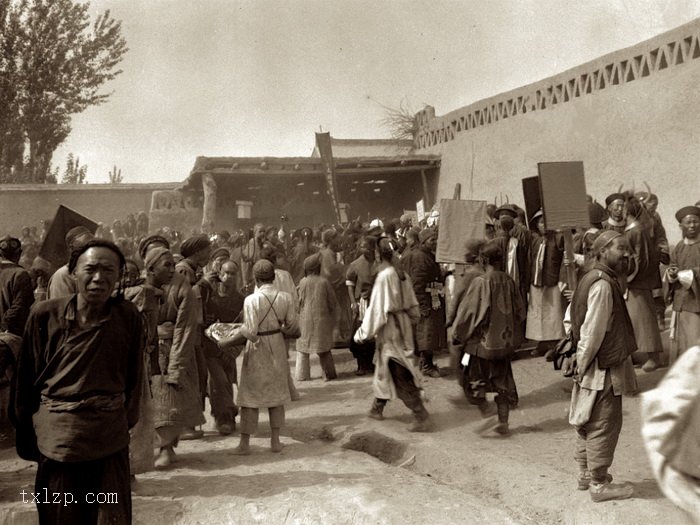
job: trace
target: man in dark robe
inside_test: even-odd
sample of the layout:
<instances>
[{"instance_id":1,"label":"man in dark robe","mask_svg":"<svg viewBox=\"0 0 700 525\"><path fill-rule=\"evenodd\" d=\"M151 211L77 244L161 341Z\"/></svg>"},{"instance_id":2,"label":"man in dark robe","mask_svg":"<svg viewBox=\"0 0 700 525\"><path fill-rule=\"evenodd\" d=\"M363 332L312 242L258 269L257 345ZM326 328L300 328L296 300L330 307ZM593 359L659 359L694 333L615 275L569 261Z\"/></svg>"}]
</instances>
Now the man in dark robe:
<instances>
[{"instance_id":1,"label":"man in dark robe","mask_svg":"<svg viewBox=\"0 0 700 525\"><path fill-rule=\"evenodd\" d=\"M636 343L638 350L638 362L642 363L642 369L646 372L651 372L661 366L662 355L663 351L653 297L653 289L662 287L659 270L660 254L657 246L653 241L650 231L650 225L645 211L641 202L633 198L627 202L628 210L627 225L624 233L627 238L630 250L630 271L627 278L627 306L634 328Z\"/></svg>"},{"instance_id":2,"label":"man in dark robe","mask_svg":"<svg viewBox=\"0 0 700 525\"><path fill-rule=\"evenodd\" d=\"M478 406L483 417L488 418L481 431L493 430L502 435L509 434L509 410L517 406L518 396L511 366L511 359L515 350L514 338L518 324L525 315L514 281L505 273L499 270L503 262L503 254L498 242L491 240L481 249L481 256L486 269L484 274L475 277L459 305L454 323L453 341L455 345L466 344L465 350L469 357L464 369L463 389L469 402ZM495 393L497 419L493 407L486 399L486 393Z\"/></svg>"},{"instance_id":3,"label":"man in dark robe","mask_svg":"<svg viewBox=\"0 0 700 525\"><path fill-rule=\"evenodd\" d=\"M212 412L218 432L223 435L230 435L235 429L235 420L238 410L234 403L233 392L233 384L237 382L236 355L242 348L221 348L208 338L204 338L204 347L209 375L209 396ZM237 289L239 268L234 261L226 261L221 266L216 284L207 304L207 325L216 322L230 323L242 322L242 314L244 298Z\"/></svg>"},{"instance_id":4,"label":"man in dark robe","mask_svg":"<svg viewBox=\"0 0 700 525\"><path fill-rule=\"evenodd\" d=\"M176 264L176 272L185 277L189 283L196 299L199 325L195 342L195 351L199 389L202 401L202 408L204 408L204 401L207 391L207 364L203 346L206 312L206 306L212 291L212 286L209 280L202 276L202 269L208 263L211 252L211 243L205 233L184 240L179 251L184 258ZM197 439L203 437L203 431L192 428L186 428L180 438L184 440Z\"/></svg>"},{"instance_id":5,"label":"man in dark robe","mask_svg":"<svg viewBox=\"0 0 700 525\"><path fill-rule=\"evenodd\" d=\"M378 264L375 260L376 238L368 235L360 241L359 246L360 255L349 265L346 275L346 284L351 302L351 309L353 316L353 332L357 330L362 323L371 295L372 287L376 277ZM357 361L358 367L356 373L359 376L373 373L373 366L372 362L375 350L375 345L373 339L359 344L353 340L350 344L350 349Z\"/></svg>"},{"instance_id":6,"label":"man in dark robe","mask_svg":"<svg viewBox=\"0 0 700 525\"><path fill-rule=\"evenodd\" d=\"M671 362L675 361L687 349L700 341L700 206L686 206L677 211L676 216L684 238L675 247L672 252L670 265L667 271L666 278L670 286L669 292L671 296L673 309Z\"/></svg>"},{"instance_id":7,"label":"man in dark robe","mask_svg":"<svg viewBox=\"0 0 700 525\"><path fill-rule=\"evenodd\" d=\"M435 258L435 252L437 245L437 229L427 228L420 232L420 247L413 250L408 258L402 263L413 284L414 292L419 303L421 316L415 328L416 349L420 358L420 368L423 375L435 378L441 377L441 372L433 360L434 354L439 350L440 332L445 330L444 322L445 318L443 301L441 297L444 282L441 269Z\"/></svg>"},{"instance_id":8,"label":"man in dark robe","mask_svg":"<svg viewBox=\"0 0 700 525\"><path fill-rule=\"evenodd\" d=\"M7 236L0 240L0 385L7 384L11 372L6 375L6 371L15 364L21 344L21 339L34 297L30 274L17 264L22 254L22 245L18 239Z\"/></svg>"},{"instance_id":9,"label":"man in dark robe","mask_svg":"<svg viewBox=\"0 0 700 525\"><path fill-rule=\"evenodd\" d=\"M603 222L603 229L615 231L619 233L624 233L626 225L626 196L621 193L614 193L606 197L605 203L609 218Z\"/></svg>"},{"instance_id":10,"label":"man in dark robe","mask_svg":"<svg viewBox=\"0 0 700 525\"><path fill-rule=\"evenodd\" d=\"M28 320L18 365L14 399L14 413L17 429L17 451L21 458L38 462L35 492L61 493L66 501L37 504L40 522L46 524L131 523L131 505L129 455L129 429L137 423L143 368L143 337L141 316L134 305L112 295L124 266L124 258L114 243L96 238L74 252L68 267L77 284L77 294L41 302L33 309ZM117 495L113 502L97 503L97 493Z\"/></svg>"}]
</instances>

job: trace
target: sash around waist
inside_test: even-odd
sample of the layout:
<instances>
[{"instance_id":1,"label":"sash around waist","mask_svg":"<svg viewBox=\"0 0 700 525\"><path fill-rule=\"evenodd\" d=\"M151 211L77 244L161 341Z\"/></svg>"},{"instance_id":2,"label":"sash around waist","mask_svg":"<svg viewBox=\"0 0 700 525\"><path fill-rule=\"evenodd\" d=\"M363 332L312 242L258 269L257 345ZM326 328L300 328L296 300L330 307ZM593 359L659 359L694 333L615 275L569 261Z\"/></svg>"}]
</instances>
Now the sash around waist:
<instances>
[{"instance_id":1,"label":"sash around waist","mask_svg":"<svg viewBox=\"0 0 700 525\"><path fill-rule=\"evenodd\" d=\"M46 407L49 412L72 412L84 409L93 409L103 411L116 411L125 407L125 395L122 393L111 395L96 395L87 397L87 398L75 401L52 399L42 394L40 404Z\"/></svg>"},{"instance_id":2,"label":"sash around waist","mask_svg":"<svg viewBox=\"0 0 700 525\"><path fill-rule=\"evenodd\" d=\"M257 336L267 336L276 334L281 333L281 331L278 327L278 329L266 331L258 332Z\"/></svg>"}]
</instances>

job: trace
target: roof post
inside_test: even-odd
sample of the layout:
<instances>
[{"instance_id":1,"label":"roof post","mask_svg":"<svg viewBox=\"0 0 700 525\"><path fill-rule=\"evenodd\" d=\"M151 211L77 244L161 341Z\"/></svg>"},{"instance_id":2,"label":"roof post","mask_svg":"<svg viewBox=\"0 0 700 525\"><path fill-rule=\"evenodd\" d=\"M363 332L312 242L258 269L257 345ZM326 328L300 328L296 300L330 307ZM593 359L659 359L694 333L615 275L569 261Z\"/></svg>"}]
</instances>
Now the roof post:
<instances>
[{"instance_id":1,"label":"roof post","mask_svg":"<svg viewBox=\"0 0 700 525\"><path fill-rule=\"evenodd\" d=\"M212 173L204 173L202 176L203 199L202 218L201 228L203 233L212 233L215 227L216 205L217 185Z\"/></svg>"}]
</instances>

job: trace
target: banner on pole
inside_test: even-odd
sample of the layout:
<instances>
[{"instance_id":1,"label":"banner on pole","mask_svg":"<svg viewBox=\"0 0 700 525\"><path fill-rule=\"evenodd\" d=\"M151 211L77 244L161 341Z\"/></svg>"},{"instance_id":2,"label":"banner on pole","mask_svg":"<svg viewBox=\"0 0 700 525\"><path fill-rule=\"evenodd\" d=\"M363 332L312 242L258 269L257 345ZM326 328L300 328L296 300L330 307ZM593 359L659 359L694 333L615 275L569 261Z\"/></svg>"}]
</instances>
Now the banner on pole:
<instances>
[{"instance_id":1,"label":"banner on pole","mask_svg":"<svg viewBox=\"0 0 700 525\"><path fill-rule=\"evenodd\" d=\"M485 232L485 224L487 220L486 201L441 199L439 208L440 212L440 225L438 231L438 239L436 255L437 263L452 263L463 264L465 260L466 244L469 239L483 239Z\"/></svg>"},{"instance_id":2,"label":"banner on pole","mask_svg":"<svg viewBox=\"0 0 700 525\"><path fill-rule=\"evenodd\" d=\"M39 254L42 258L50 262L55 268L59 268L68 262L70 255L65 244L65 237L68 231L77 226L83 226L94 234L97 230L98 224L90 219L73 210L60 204L41 247Z\"/></svg>"},{"instance_id":3,"label":"banner on pole","mask_svg":"<svg viewBox=\"0 0 700 525\"><path fill-rule=\"evenodd\" d=\"M590 222L586 192L583 162L577 161L575 162L556 162L538 163L538 168L545 225L547 230L564 230L590 226Z\"/></svg>"},{"instance_id":4,"label":"banner on pole","mask_svg":"<svg viewBox=\"0 0 700 525\"><path fill-rule=\"evenodd\" d=\"M329 132L323 133L315 133L316 139L316 143L320 156L325 175L327 192L331 200L334 215L338 224L342 224L342 219L339 204L339 200L337 188L337 181L332 152L331 138Z\"/></svg>"}]
</instances>

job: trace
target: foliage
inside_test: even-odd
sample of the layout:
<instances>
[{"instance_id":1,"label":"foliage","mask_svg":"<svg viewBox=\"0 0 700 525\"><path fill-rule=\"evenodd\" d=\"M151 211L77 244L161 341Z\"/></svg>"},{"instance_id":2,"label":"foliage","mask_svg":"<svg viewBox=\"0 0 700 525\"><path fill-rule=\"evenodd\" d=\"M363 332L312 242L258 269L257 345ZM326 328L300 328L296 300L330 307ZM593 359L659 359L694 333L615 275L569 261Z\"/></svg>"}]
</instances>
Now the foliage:
<instances>
[{"instance_id":1,"label":"foliage","mask_svg":"<svg viewBox=\"0 0 700 525\"><path fill-rule=\"evenodd\" d=\"M114 184L119 184L123 182L123 179L120 168L119 170L115 164L113 168L109 173L109 183Z\"/></svg>"},{"instance_id":2,"label":"foliage","mask_svg":"<svg viewBox=\"0 0 700 525\"><path fill-rule=\"evenodd\" d=\"M72 0L0 0L0 182L48 182L54 173L50 172L51 159L55 150L67 137L71 130L71 117L90 107L104 103L111 94L101 91L104 85L122 72L117 67L128 50L121 32L121 23L111 17L109 10L101 14L90 24L89 3L79 3Z\"/></svg>"},{"instance_id":3,"label":"foliage","mask_svg":"<svg viewBox=\"0 0 700 525\"><path fill-rule=\"evenodd\" d=\"M417 121L415 116L417 112L413 110L409 104L402 101L397 109L381 104L380 105L384 109L385 114L380 123L390 131L392 138L397 140L404 139L408 139L413 140L418 128Z\"/></svg>"},{"instance_id":4,"label":"foliage","mask_svg":"<svg viewBox=\"0 0 700 525\"><path fill-rule=\"evenodd\" d=\"M79 158L74 156L70 152L67 158L65 170L61 179L61 184L80 184L85 183L87 175L87 165L80 166Z\"/></svg>"}]
</instances>

